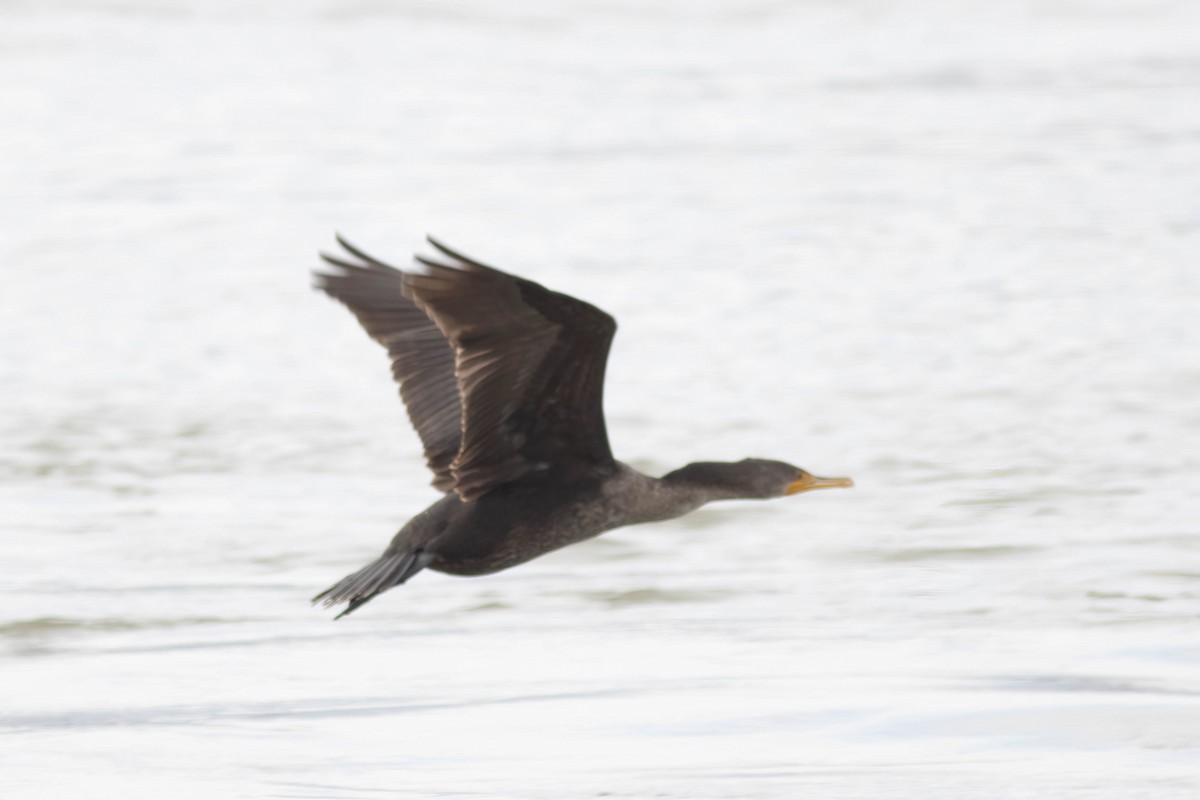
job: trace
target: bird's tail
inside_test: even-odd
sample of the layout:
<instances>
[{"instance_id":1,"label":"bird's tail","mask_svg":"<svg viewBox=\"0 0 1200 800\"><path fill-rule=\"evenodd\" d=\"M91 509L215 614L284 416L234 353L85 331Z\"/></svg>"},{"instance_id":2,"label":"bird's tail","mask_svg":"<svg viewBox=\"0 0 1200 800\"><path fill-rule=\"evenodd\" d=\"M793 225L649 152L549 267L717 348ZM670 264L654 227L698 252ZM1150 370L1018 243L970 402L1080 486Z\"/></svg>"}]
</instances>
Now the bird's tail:
<instances>
[{"instance_id":1,"label":"bird's tail","mask_svg":"<svg viewBox=\"0 0 1200 800\"><path fill-rule=\"evenodd\" d=\"M339 619L384 591L402 583L428 565L433 559L433 554L418 550L385 554L356 572L351 574L313 598L312 603L321 602L326 608L348 601L348 607L334 618Z\"/></svg>"}]
</instances>

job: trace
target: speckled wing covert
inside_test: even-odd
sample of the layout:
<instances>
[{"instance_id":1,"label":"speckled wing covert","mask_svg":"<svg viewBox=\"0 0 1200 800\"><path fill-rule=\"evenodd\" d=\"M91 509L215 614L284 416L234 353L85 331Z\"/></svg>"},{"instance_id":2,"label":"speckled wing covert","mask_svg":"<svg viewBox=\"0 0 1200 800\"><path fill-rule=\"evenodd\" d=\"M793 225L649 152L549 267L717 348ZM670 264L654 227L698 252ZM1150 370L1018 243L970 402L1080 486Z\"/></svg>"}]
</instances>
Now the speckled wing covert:
<instances>
[{"instance_id":1,"label":"speckled wing covert","mask_svg":"<svg viewBox=\"0 0 1200 800\"><path fill-rule=\"evenodd\" d=\"M401 272L363 254L338 237L341 244L365 263L359 266L323 255L344 273L318 276L318 286L350 308L372 337L386 346L393 359L393 372L436 477L434 486L453 489L465 501L472 501L496 487L552 468L563 475L608 474L614 467L603 418L602 397L605 366L616 324L611 316L589 304L467 258L429 237L444 261L416 257L426 272ZM433 346L428 333L409 311L418 309L442 336L442 349ZM445 459L451 441L446 418L458 414L453 457ZM454 399L448 397L446 374L453 373ZM397 277L402 298L396 298Z\"/></svg>"}]
</instances>

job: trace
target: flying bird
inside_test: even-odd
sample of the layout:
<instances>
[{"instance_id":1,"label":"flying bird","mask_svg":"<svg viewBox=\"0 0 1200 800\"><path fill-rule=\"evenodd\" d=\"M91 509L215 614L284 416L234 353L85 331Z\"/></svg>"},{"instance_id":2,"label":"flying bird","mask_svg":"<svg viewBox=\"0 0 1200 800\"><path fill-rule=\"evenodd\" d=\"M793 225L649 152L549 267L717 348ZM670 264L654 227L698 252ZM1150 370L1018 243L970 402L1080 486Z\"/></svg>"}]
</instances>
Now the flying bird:
<instances>
[{"instance_id":1,"label":"flying bird","mask_svg":"<svg viewBox=\"0 0 1200 800\"><path fill-rule=\"evenodd\" d=\"M616 324L609 314L585 302L476 261L429 237L437 259L415 256L416 269L400 271L336 237L349 256L320 255L333 269L315 273L316 287L348 307L371 338L387 349L398 389L442 497L403 526L380 557L313 598L327 607L347 603L339 618L426 568L467 577L493 573L618 527L676 518L715 500L775 498L823 488L853 486L849 478L821 478L785 462L752 458L736 462L696 462L655 479L613 459L601 406L605 367Z\"/></svg>"}]
</instances>

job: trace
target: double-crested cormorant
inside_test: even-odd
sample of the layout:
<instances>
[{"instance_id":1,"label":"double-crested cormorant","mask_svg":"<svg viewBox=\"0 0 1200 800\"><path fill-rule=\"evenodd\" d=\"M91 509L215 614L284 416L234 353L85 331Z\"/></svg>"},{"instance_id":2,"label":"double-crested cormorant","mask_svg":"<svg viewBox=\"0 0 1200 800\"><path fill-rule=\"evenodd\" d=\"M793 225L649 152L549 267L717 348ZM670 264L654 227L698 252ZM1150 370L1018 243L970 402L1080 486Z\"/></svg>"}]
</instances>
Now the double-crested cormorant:
<instances>
[{"instance_id":1,"label":"double-crested cormorant","mask_svg":"<svg viewBox=\"0 0 1200 800\"><path fill-rule=\"evenodd\" d=\"M371 337L387 349L400 393L443 497L403 526L380 557L313 598L327 606L348 602L340 617L425 568L458 575L483 575L508 568L618 527L679 517L713 500L773 498L821 488L853 486L849 478L819 478L784 462L758 459L691 463L660 478L649 477L612 458L601 405L605 364L616 325L613 317L587 303L477 262L430 238L442 261L415 256L423 270L405 273L365 254L338 236L338 241L358 262L321 254L337 271L316 273L316 286L348 307Z\"/></svg>"}]
</instances>

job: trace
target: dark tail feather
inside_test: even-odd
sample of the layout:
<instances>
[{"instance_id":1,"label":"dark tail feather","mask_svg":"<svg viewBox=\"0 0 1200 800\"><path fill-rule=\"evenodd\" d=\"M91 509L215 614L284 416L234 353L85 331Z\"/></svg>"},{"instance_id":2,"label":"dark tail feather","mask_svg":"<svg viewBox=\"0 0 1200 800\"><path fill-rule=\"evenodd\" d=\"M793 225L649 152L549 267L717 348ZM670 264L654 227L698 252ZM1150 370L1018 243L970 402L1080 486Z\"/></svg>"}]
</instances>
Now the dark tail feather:
<instances>
[{"instance_id":1,"label":"dark tail feather","mask_svg":"<svg viewBox=\"0 0 1200 800\"><path fill-rule=\"evenodd\" d=\"M358 571L349 575L312 599L313 603L322 603L326 608L348 601L348 607L334 618L339 619L389 588L401 584L425 567L433 560L433 554L418 550L386 554Z\"/></svg>"}]
</instances>

